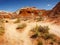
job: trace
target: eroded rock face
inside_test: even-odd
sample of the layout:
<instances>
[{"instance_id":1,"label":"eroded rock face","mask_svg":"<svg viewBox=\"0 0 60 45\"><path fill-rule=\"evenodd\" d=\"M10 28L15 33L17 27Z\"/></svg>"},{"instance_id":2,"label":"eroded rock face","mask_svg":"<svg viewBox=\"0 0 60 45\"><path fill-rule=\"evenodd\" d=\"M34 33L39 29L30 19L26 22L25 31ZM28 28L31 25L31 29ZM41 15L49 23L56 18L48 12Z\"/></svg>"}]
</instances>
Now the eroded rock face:
<instances>
[{"instance_id":1,"label":"eroded rock face","mask_svg":"<svg viewBox=\"0 0 60 45\"><path fill-rule=\"evenodd\" d=\"M58 3L57 4L52 10L53 11L51 11L49 16L53 18L59 17L60 15L60 2Z\"/></svg>"},{"instance_id":2,"label":"eroded rock face","mask_svg":"<svg viewBox=\"0 0 60 45\"><path fill-rule=\"evenodd\" d=\"M59 25L60 23L60 1L59 4L58 2L54 8L51 8L53 9L49 11L48 14L48 19L47 20L54 23Z\"/></svg>"},{"instance_id":3,"label":"eroded rock face","mask_svg":"<svg viewBox=\"0 0 60 45\"><path fill-rule=\"evenodd\" d=\"M30 17L28 18L35 17L40 16L40 15L44 16L47 15L47 11L45 10L41 10L34 7L27 7L29 8L24 8L17 11L16 12L18 15L18 17L25 17L23 18L28 17L26 18Z\"/></svg>"}]
</instances>

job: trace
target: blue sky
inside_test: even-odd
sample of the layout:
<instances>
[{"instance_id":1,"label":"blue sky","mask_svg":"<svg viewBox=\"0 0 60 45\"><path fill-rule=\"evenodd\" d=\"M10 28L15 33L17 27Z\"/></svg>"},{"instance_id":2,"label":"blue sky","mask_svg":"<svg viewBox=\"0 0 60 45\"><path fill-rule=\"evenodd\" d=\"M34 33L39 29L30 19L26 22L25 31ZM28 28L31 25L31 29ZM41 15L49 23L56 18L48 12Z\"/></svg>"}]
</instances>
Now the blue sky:
<instances>
[{"instance_id":1,"label":"blue sky","mask_svg":"<svg viewBox=\"0 0 60 45\"><path fill-rule=\"evenodd\" d=\"M40 9L44 9L49 10L53 8L59 1L60 3L60 0L0 0L0 10L5 10L6 11L13 12L23 7L29 6L30 7L36 7Z\"/></svg>"}]
</instances>

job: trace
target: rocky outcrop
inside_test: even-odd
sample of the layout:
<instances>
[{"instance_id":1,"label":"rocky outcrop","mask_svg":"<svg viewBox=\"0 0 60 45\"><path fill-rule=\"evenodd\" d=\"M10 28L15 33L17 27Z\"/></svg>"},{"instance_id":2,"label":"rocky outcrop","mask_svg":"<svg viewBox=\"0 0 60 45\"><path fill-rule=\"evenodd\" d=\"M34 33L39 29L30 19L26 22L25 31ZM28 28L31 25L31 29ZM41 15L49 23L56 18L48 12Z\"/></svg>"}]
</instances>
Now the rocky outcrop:
<instances>
[{"instance_id":1,"label":"rocky outcrop","mask_svg":"<svg viewBox=\"0 0 60 45\"><path fill-rule=\"evenodd\" d=\"M19 10L16 12L18 15L18 17L25 17L23 18L27 17L25 18L29 17L27 18L36 17L42 15L43 16L47 15L47 11L45 10L41 10L34 7L30 7L26 8L23 8Z\"/></svg>"},{"instance_id":2,"label":"rocky outcrop","mask_svg":"<svg viewBox=\"0 0 60 45\"><path fill-rule=\"evenodd\" d=\"M16 15L18 14L14 13L10 13L4 12L0 12L0 18L16 18Z\"/></svg>"},{"instance_id":3,"label":"rocky outcrop","mask_svg":"<svg viewBox=\"0 0 60 45\"><path fill-rule=\"evenodd\" d=\"M51 11L49 17L54 18L56 18L60 16L60 2L58 3L57 4Z\"/></svg>"}]
</instances>

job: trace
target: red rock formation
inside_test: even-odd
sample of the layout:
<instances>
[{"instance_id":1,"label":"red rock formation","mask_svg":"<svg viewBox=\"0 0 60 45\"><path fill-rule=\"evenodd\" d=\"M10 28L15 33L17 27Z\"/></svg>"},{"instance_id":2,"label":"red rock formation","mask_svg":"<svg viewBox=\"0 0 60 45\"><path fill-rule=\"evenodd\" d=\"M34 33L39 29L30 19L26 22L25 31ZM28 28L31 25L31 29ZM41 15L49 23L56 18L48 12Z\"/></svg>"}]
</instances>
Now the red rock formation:
<instances>
[{"instance_id":1,"label":"red rock formation","mask_svg":"<svg viewBox=\"0 0 60 45\"><path fill-rule=\"evenodd\" d=\"M60 2L58 3L57 4L51 11L49 16L53 18L55 18L59 16L60 14Z\"/></svg>"},{"instance_id":2,"label":"red rock formation","mask_svg":"<svg viewBox=\"0 0 60 45\"><path fill-rule=\"evenodd\" d=\"M15 13L10 13L4 12L0 12L0 18L15 18L17 14Z\"/></svg>"},{"instance_id":3,"label":"red rock formation","mask_svg":"<svg viewBox=\"0 0 60 45\"><path fill-rule=\"evenodd\" d=\"M34 7L30 7L28 8L24 8L20 10L19 9L18 17L25 17L23 18L28 17L33 17L31 16L36 17L42 15L42 16L46 16L47 14L46 10L41 10L37 9Z\"/></svg>"}]
</instances>

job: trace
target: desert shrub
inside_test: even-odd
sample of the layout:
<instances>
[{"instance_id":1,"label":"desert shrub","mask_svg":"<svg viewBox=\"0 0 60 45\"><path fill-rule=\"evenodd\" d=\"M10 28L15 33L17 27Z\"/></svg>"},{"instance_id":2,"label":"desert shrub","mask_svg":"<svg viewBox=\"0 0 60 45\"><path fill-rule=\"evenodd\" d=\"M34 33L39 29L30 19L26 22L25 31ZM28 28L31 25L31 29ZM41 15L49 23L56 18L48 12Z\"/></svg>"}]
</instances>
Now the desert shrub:
<instances>
[{"instance_id":1,"label":"desert shrub","mask_svg":"<svg viewBox=\"0 0 60 45\"><path fill-rule=\"evenodd\" d=\"M48 33L49 27L47 26L39 26L38 31L42 33Z\"/></svg>"},{"instance_id":2,"label":"desert shrub","mask_svg":"<svg viewBox=\"0 0 60 45\"><path fill-rule=\"evenodd\" d=\"M18 17L17 20L13 23L19 23L20 21L20 19Z\"/></svg>"},{"instance_id":3,"label":"desert shrub","mask_svg":"<svg viewBox=\"0 0 60 45\"><path fill-rule=\"evenodd\" d=\"M34 32L34 35L31 36L31 38L37 38L39 35L38 27L39 29L38 25L35 25L37 26L30 31Z\"/></svg>"},{"instance_id":4,"label":"desert shrub","mask_svg":"<svg viewBox=\"0 0 60 45\"><path fill-rule=\"evenodd\" d=\"M43 15L38 15L40 16L36 17L36 20L39 21L43 21L44 19L45 18L41 16Z\"/></svg>"},{"instance_id":5,"label":"desert shrub","mask_svg":"<svg viewBox=\"0 0 60 45\"><path fill-rule=\"evenodd\" d=\"M58 41L58 45L60 45L60 41Z\"/></svg>"},{"instance_id":6,"label":"desert shrub","mask_svg":"<svg viewBox=\"0 0 60 45\"><path fill-rule=\"evenodd\" d=\"M7 19L5 22L8 23Z\"/></svg>"},{"instance_id":7,"label":"desert shrub","mask_svg":"<svg viewBox=\"0 0 60 45\"><path fill-rule=\"evenodd\" d=\"M32 34L32 38L37 37L43 36L42 35L42 33L45 37L44 33L48 33L49 28L47 27L49 26L40 26L36 25L36 26L32 31L36 33L33 35Z\"/></svg>"},{"instance_id":8,"label":"desert shrub","mask_svg":"<svg viewBox=\"0 0 60 45\"><path fill-rule=\"evenodd\" d=\"M51 41L50 44L53 45L55 43Z\"/></svg>"},{"instance_id":9,"label":"desert shrub","mask_svg":"<svg viewBox=\"0 0 60 45\"><path fill-rule=\"evenodd\" d=\"M4 33L4 28L2 27L0 27L0 35L3 35Z\"/></svg>"},{"instance_id":10,"label":"desert shrub","mask_svg":"<svg viewBox=\"0 0 60 45\"><path fill-rule=\"evenodd\" d=\"M36 21L41 21L45 20L41 17L36 19L38 20Z\"/></svg>"},{"instance_id":11,"label":"desert shrub","mask_svg":"<svg viewBox=\"0 0 60 45\"><path fill-rule=\"evenodd\" d=\"M4 21L5 20L0 18L0 23L3 23Z\"/></svg>"},{"instance_id":12,"label":"desert shrub","mask_svg":"<svg viewBox=\"0 0 60 45\"><path fill-rule=\"evenodd\" d=\"M52 34L46 33L43 35L42 36L45 40L50 39L54 39L54 35Z\"/></svg>"},{"instance_id":13,"label":"desert shrub","mask_svg":"<svg viewBox=\"0 0 60 45\"><path fill-rule=\"evenodd\" d=\"M24 23L19 25L18 26L16 29L22 29L27 26L26 25L25 23Z\"/></svg>"},{"instance_id":14,"label":"desert shrub","mask_svg":"<svg viewBox=\"0 0 60 45\"><path fill-rule=\"evenodd\" d=\"M26 18L22 20L26 21L29 19Z\"/></svg>"},{"instance_id":15,"label":"desert shrub","mask_svg":"<svg viewBox=\"0 0 60 45\"><path fill-rule=\"evenodd\" d=\"M43 42L42 41L38 41L38 44L36 45L43 45Z\"/></svg>"},{"instance_id":16,"label":"desert shrub","mask_svg":"<svg viewBox=\"0 0 60 45\"><path fill-rule=\"evenodd\" d=\"M54 42L58 41L55 39L57 38L52 37L54 38L50 39Z\"/></svg>"},{"instance_id":17,"label":"desert shrub","mask_svg":"<svg viewBox=\"0 0 60 45\"><path fill-rule=\"evenodd\" d=\"M35 34L30 37L31 38L37 38L38 36L38 34Z\"/></svg>"}]
</instances>

